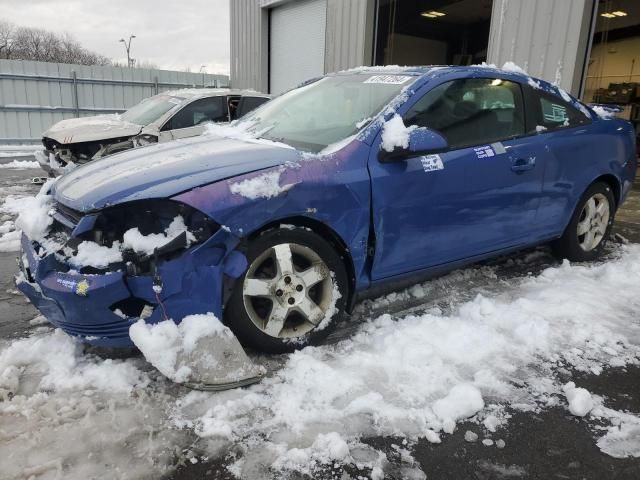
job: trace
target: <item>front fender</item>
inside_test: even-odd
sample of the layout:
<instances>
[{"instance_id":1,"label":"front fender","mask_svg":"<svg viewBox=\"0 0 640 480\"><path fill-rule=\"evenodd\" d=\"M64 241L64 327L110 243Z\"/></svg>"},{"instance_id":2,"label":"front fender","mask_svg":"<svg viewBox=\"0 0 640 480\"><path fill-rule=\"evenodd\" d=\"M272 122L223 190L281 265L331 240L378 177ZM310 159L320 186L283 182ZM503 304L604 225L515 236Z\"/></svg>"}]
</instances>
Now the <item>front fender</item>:
<instances>
[{"instance_id":1,"label":"front fender","mask_svg":"<svg viewBox=\"0 0 640 480\"><path fill-rule=\"evenodd\" d=\"M347 247L351 255L356 275L356 288L368 287L368 280L364 268L366 258L369 227L370 185L366 161L369 151L369 146L355 139L336 153L324 156L304 156L297 162L261 170L193 189L173 198L205 213L239 237L247 237L264 226L285 218L294 217L305 217L325 224L336 233Z\"/></svg>"}]
</instances>

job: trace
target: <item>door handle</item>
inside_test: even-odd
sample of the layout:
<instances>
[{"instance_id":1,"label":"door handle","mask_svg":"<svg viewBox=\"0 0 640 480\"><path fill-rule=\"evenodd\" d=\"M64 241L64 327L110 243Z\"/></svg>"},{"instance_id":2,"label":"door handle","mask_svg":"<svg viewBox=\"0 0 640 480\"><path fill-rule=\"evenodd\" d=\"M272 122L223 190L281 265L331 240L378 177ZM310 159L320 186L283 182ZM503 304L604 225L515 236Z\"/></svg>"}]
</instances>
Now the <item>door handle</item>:
<instances>
[{"instance_id":1,"label":"door handle","mask_svg":"<svg viewBox=\"0 0 640 480\"><path fill-rule=\"evenodd\" d=\"M517 173L519 173L533 169L535 165L536 158L532 156L527 158L518 158L512 161L511 170Z\"/></svg>"}]
</instances>

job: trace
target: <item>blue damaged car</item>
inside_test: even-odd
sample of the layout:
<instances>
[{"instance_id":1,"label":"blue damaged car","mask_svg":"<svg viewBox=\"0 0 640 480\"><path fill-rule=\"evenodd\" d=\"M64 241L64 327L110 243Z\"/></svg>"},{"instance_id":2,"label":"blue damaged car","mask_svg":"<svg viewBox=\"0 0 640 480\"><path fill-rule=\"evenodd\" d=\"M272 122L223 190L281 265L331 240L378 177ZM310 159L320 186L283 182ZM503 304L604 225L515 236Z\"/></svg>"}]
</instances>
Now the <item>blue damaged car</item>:
<instances>
[{"instance_id":1,"label":"blue damaged car","mask_svg":"<svg viewBox=\"0 0 640 480\"><path fill-rule=\"evenodd\" d=\"M83 166L59 179L50 189L52 222L44 238L23 238L17 286L54 325L95 346L130 347L129 326L141 318L150 324L168 318L178 321L189 314L213 312L227 324L242 342L266 351L283 351L319 341L362 296L382 293L473 262L539 244L550 243L559 256L575 261L588 261L601 254L617 210L629 192L636 172L635 135L629 122L602 116L556 87L520 73L482 67L386 67L346 71L313 80L274 99L231 126L205 136L129 151ZM116 253L91 262L90 251Z\"/></svg>"}]
</instances>

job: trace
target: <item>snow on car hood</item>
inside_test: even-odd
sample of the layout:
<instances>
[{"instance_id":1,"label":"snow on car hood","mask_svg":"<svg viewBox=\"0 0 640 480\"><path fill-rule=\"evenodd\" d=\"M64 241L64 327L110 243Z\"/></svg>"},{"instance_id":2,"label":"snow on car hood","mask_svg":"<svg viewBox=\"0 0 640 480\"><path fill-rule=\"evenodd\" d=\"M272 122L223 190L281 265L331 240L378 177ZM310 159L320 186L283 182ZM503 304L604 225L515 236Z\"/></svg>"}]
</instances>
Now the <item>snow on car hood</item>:
<instances>
[{"instance_id":1,"label":"snow on car hood","mask_svg":"<svg viewBox=\"0 0 640 480\"><path fill-rule=\"evenodd\" d=\"M120 115L114 114L112 115L101 115L88 117L65 119L55 124L43 133L43 137L50 138L64 144L103 140L115 138L132 136L140 133L142 126L126 121L121 119Z\"/></svg>"},{"instance_id":2,"label":"snow on car hood","mask_svg":"<svg viewBox=\"0 0 640 480\"><path fill-rule=\"evenodd\" d=\"M196 137L127 151L86 164L61 177L53 187L53 193L57 201L75 210L88 211L99 209L107 206L134 200L169 197L201 185L298 160L298 152L294 149L267 143L207 137Z\"/></svg>"}]
</instances>

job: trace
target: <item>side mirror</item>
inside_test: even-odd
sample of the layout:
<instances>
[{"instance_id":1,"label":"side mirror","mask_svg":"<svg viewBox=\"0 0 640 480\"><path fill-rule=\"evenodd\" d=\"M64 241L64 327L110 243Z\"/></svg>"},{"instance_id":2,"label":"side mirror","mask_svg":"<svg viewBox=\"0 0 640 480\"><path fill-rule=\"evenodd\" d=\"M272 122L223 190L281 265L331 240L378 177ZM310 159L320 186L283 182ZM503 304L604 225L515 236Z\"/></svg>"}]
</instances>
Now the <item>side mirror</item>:
<instances>
[{"instance_id":1,"label":"side mirror","mask_svg":"<svg viewBox=\"0 0 640 480\"><path fill-rule=\"evenodd\" d=\"M393 151L389 152L385 150L381 150L379 154L379 161L382 163L389 163L406 159L412 157L448 151L449 145L446 139L439 133L433 130L423 127L412 129L409 135L408 148L399 147L395 147Z\"/></svg>"}]
</instances>

